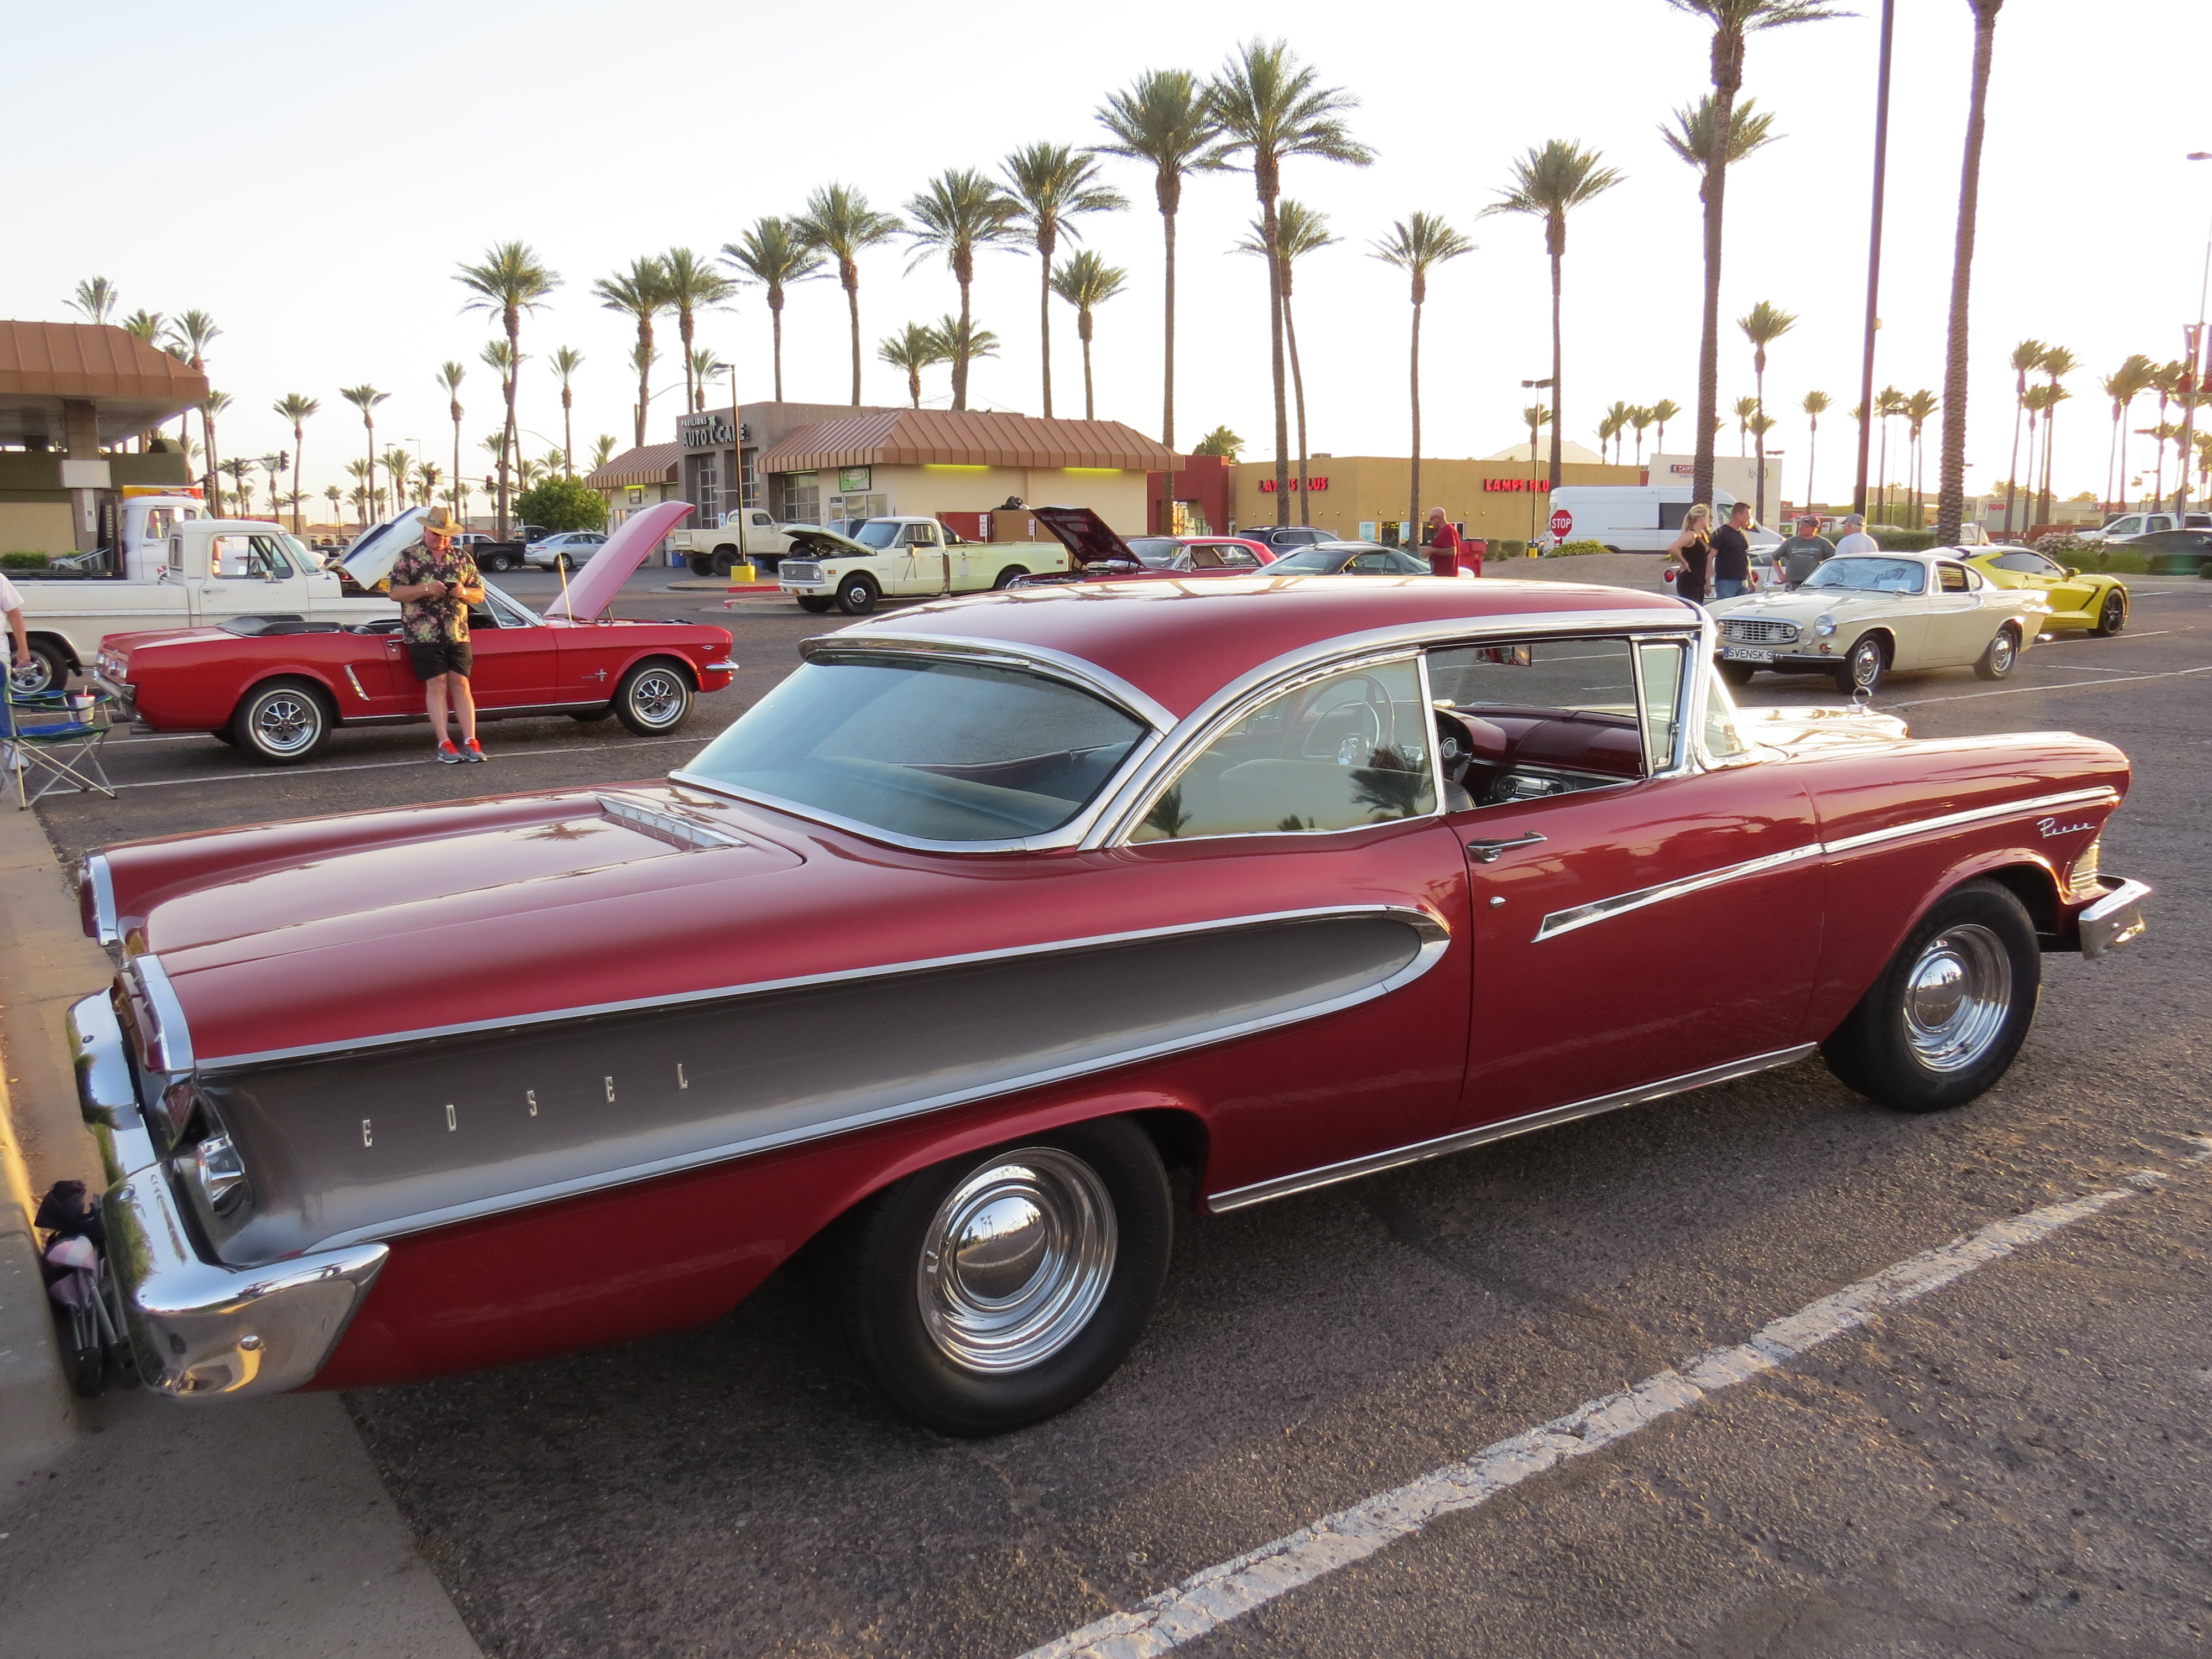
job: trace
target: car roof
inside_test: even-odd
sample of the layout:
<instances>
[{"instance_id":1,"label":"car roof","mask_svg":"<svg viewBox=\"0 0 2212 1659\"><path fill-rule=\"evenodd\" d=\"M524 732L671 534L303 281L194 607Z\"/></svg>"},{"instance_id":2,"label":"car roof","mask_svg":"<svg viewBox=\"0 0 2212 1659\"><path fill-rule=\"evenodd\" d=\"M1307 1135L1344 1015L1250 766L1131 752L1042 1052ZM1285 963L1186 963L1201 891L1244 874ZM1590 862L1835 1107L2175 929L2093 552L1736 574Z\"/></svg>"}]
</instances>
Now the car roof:
<instances>
[{"instance_id":1,"label":"car roof","mask_svg":"<svg viewBox=\"0 0 2212 1659\"><path fill-rule=\"evenodd\" d=\"M1127 682L1181 719L1218 689L1258 666L1310 646L1379 629L1462 619L1474 626L1492 617L1633 612L1657 623L1686 621L1686 604L1669 596L1577 583L1547 581L1446 582L1430 576L1255 576L1044 586L936 602L840 630L839 637L859 644L871 635L992 641L1073 656Z\"/></svg>"}]
</instances>

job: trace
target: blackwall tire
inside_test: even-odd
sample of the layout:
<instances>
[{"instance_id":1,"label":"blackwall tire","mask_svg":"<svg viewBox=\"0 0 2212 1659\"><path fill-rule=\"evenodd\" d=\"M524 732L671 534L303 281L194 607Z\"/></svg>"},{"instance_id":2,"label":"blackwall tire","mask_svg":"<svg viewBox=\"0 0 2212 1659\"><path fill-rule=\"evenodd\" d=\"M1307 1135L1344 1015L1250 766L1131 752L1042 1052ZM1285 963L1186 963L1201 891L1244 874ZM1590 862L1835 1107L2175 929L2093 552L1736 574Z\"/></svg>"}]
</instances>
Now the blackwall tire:
<instances>
[{"instance_id":1,"label":"blackwall tire","mask_svg":"<svg viewBox=\"0 0 2212 1659\"><path fill-rule=\"evenodd\" d=\"M305 763L323 748L336 721L321 692L306 681L278 678L254 687L240 702L229 726L238 749L269 764L287 765Z\"/></svg>"},{"instance_id":2,"label":"blackwall tire","mask_svg":"<svg viewBox=\"0 0 2212 1659\"><path fill-rule=\"evenodd\" d=\"M700 578L708 578L715 574L713 561L709 556L694 553L686 556L686 565L691 574Z\"/></svg>"},{"instance_id":3,"label":"blackwall tire","mask_svg":"<svg viewBox=\"0 0 2212 1659\"><path fill-rule=\"evenodd\" d=\"M2116 589L2108 593L2100 609L2098 621L2091 631L2099 637L2112 637L2122 632L2126 625L2128 615L2126 598L2122 591Z\"/></svg>"},{"instance_id":4,"label":"blackwall tire","mask_svg":"<svg viewBox=\"0 0 2212 1659\"><path fill-rule=\"evenodd\" d=\"M817 614L827 613L832 607L836 601L829 596L801 595L797 597L797 604L803 611Z\"/></svg>"},{"instance_id":5,"label":"blackwall tire","mask_svg":"<svg viewBox=\"0 0 2212 1659\"><path fill-rule=\"evenodd\" d=\"M1003 1432L1060 1413L1097 1390L1119 1366L1147 1324L1164 1279L1172 1237L1172 1199L1164 1168L1149 1139L1127 1120L1103 1118L951 1160L901 1180L846 1219L829 1259L838 1310L854 1355L899 1408L939 1433L971 1437Z\"/></svg>"},{"instance_id":6,"label":"blackwall tire","mask_svg":"<svg viewBox=\"0 0 2212 1659\"><path fill-rule=\"evenodd\" d=\"M1845 696L1852 696L1862 690L1871 696L1887 673L1890 660L1887 647L1879 635L1867 635L1856 641L1834 673L1838 690Z\"/></svg>"},{"instance_id":7,"label":"blackwall tire","mask_svg":"<svg viewBox=\"0 0 2212 1659\"><path fill-rule=\"evenodd\" d=\"M1829 1067L1850 1087L1883 1105L1908 1112L1930 1112L1960 1106L1987 1091L2009 1068L2032 1024L2039 992L2041 959L2033 923L2017 896L1998 883L1977 879L1948 893L1917 924L1856 1006L1821 1048Z\"/></svg>"},{"instance_id":8,"label":"blackwall tire","mask_svg":"<svg viewBox=\"0 0 2212 1659\"><path fill-rule=\"evenodd\" d=\"M19 693L29 695L63 690L66 686L73 669L69 654L59 644L46 639L33 639L28 645L32 663L9 673L9 685Z\"/></svg>"},{"instance_id":9,"label":"blackwall tire","mask_svg":"<svg viewBox=\"0 0 2212 1659\"><path fill-rule=\"evenodd\" d=\"M1756 666L1751 664L1723 660L1717 666L1720 678L1729 685L1741 687L1750 684L1756 672Z\"/></svg>"},{"instance_id":10,"label":"blackwall tire","mask_svg":"<svg viewBox=\"0 0 2212 1659\"><path fill-rule=\"evenodd\" d=\"M2016 665L2020 646L2020 635L2012 624L2008 623L2001 628L1973 666L1977 677L1986 681L1996 681L2008 678Z\"/></svg>"},{"instance_id":11,"label":"blackwall tire","mask_svg":"<svg viewBox=\"0 0 2212 1659\"><path fill-rule=\"evenodd\" d=\"M1001 570L994 580L994 590L1004 590L1018 579L1030 574L1029 570L1017 565L1011 565Z\"/></svg>"},{"instance_id":12,"label":"blackwall tire","mask_svg":"<svg viewBox=\"0 0 2212 1659\"><path fill-rule=\"evenodd\" d=\"M875 608L880 596L876 584L866 574L855 572L841 578L835 600L837 609L846 615L862 615L869 613Z\"/></svg>"},{"instance_id":13,"label":"blackwall tire","mask_svg":"<svg viewBox=\"0 0 2212 1659\"><path fill-rule=\"evenodd\" d=\"M690 678L676 663L666 659L652 659L632 667L619 684L611 705L616 716L632 733L650 737L666 735L678 730L688 720L692 708L693 690Z\"/></svg>"}]
</instances>

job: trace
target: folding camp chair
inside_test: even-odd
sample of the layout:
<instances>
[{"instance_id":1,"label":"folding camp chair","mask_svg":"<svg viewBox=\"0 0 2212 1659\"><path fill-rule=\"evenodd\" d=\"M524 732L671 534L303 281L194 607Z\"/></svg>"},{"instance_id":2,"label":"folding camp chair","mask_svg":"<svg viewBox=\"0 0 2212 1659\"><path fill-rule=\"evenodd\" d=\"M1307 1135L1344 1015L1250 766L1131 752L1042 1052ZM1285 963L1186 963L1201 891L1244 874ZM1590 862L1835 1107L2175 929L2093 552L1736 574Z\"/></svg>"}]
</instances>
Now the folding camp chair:
<instances>
[{"instance_id":1,"label":"folding camp chair","mask_svg":"<svg viewBox=\"0 0 2212 1659\"><path fill-rule=\"evenodd\" d=\"M22 810L49 793L65 788L96 792L113 799L115 792L104 770L100 753L112 725L115 696L101 691L20 692L10 684L0 709L0 745L4 745L6 771Z\"/></svg>"}]
</instances>

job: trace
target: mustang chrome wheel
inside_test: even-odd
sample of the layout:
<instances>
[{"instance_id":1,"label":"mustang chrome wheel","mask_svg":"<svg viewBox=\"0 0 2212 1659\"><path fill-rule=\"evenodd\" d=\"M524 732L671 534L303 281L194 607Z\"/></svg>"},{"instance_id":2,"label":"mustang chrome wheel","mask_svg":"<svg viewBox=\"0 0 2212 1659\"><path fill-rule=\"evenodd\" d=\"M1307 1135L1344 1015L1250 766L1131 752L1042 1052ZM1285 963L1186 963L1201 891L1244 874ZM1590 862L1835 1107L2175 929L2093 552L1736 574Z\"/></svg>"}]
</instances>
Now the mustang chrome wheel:
<instances>
[{"instance_id":1,"label":"mustang chrome wheel","mask_svg":"<svg viewBox=\"0 0 2212 1659\"><path fill-rule=\"evenodd\" d=\"M283 764L303 761L319 750L326 740L332 722L327 708L313 690L297 682L276 682L252 691L239 708L231 723L230 734L236 745L265 761Z\"/></svg>"},{"instance_id":2,"label":"mustang chrome wheel","mask_svg":"<svg viewBox=\"0 0 2212 1659\"><path fill-rule=\"evenodd\" d=\"M1064 1349L1089 1324L1111 1279L1118 1240L1113 1203L1099 1176L1083 1160L1054 1147L1022 1148L969 1175L944 1197L927 1231L917 1266L915 1289L926 1331L938 1349L958 1367L987 1374L1023 1370L1038 1364Z\"/></svg>"},{"instance_id":3,"label":"mustang chrome wheel","mask_svg":"<svg viewBox=\"0 0 2212 1659\"><path fill-rule=\"evenodd\" d=\"M1919 1062L1934 1071L1951 1073L1972 1066L1988 1053L2004 1027L2012 1006L2012 976L2009 957L2002 942L1987 927L1968 924L1950 928L1929 942L1907 973L1902 1013L1907 1042Z\"/></svg>"},{"instance_id":4,"label":"mustang chrome wheel","mask_svg":"<svg viewBox=\"0 0 2212 1659\"><path fill-rule=\"evenodd\" d=\"M618 687L614 702L615 711L623 725L639 735L658 735L678 729L688 719L692 702L691 684L682 671L663 661L644 663L631 670Z\"/></svg>"}]
</instances>

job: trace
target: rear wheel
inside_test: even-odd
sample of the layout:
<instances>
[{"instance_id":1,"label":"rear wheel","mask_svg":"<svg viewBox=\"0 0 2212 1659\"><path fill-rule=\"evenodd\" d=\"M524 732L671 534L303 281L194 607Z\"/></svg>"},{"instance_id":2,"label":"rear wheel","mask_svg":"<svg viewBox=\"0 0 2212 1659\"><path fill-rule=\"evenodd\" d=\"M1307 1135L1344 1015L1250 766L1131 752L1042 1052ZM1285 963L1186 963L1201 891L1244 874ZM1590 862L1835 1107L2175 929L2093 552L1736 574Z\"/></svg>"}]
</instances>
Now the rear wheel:
<instances>
[{"instance_id":1,"label":"rear wheel","mask_svg":"<svg viewBox=\"0 0 2212 1659\"><path fill-rule=\"evenodd\" d=\"M1060 1413L1097 1389L1118 1367L1147 1323L1164 1279L1172 1234L1171 1198L1164 1170L1148 1138L1126 1119L1103 1119L944 1163L900 1181L848 1218L832 1258L840 1310L856 1356L900 1407L940 1432L972 1437L1002 1431Z\"/></svg>"},{"instance_id":2,"label":"rear wheel","mask_svg":"<svg viewBox=\"0 0 2212 1659\"><path fill-rule=\"evenodd\" d=\"M613 712L626 727L641 736L659 736L677 731L688 720L693 699L690 678L674 664L662 659L639 664L624 676L613 698Z\"/></svg>"},{"instance_id":3,"label":"rear wheel","mask_svg":"<svg viewBox=\"0 0 2212 1659\"><path fill-rule=\"evenodd\" d=\"M994 589L1002 590L1007 587L1018 578L1024 577L1030 574L1025 568L1016 565L1010 565L1000 572L994 583Z\"/></svg>"},{"instance_id":4,"label":"rear wheel","mask_svg":"<svg viewBox=\"0 0 2212 1659\"><path fill-rule=\"evenodd\" d=\"M731 574L735 567L744 561L734 547L724 545L715 549L712 557L712 570L716 576L726 577Z\"/></svg>"},{"instance_id":5,"label":"rear wheel","mask_svg":"<svg viewBox=\"0 0 2212 1659\"><path fill-rule=\"evenodd\" d=\"M1867 635L1856 641L1834 673L1839 690L1850 696L1862 692L1870 695L1879 686L1890 664L1887 642L1878 635Z\"/></svg>"},{"instance_id":6,"label":"rear wheel","mask_svg":"<svg viewBox=\"0 0 2212 1659\"><path fill-rule=\"evenodd\" d=\"M825 613L831 609L835 600L828 596L809 595L797 596L797 603L803 611L815 614Z\"/></svg>"},{"instance_id":7,"label":"rear wheel","mask_svg":"<svg viewBox=\"0 0 2212 1659\"><path fill-rule=\"evenodd\" d=\"M252 690L235 711L229 726L236 745L242 750L272 764L293 764L306 761L323 747L335 721L319 691L303 681L282 679L268 682Z\"/></svg>"},{"instance_id":8,"label":"rear wheel","mask_svg":"<svg viewBox=\"0 0 2212 1659\"><path fill-rule=\"evenodd\" d=\"M1984 880L1969 883L1941 899L1916 927L1842 1025L1823 1045L1824 1059L1845 1085L1881 1103L1905 1111L1935 1111L1964 1104L1991 1087L2011 1065L2032 1024L2039 990L2040 958L2033 924L2017 896L1997 883Z\"/></svg>"},{"instance_id":9,"label":"rear wheel","mask_svg":"<svg viewBox=\"0 0 2212 1659\"><path fill-rule=\"evenodd\" d=\"M2107 594L2098 613L2098 619L2092 630L2097 636L2109 637L2118 635L2124 628L2127 619L2127 605L2124 592L2116 588Z\"/></svg>"},{"instance_id":10,"label":"rear wheel","mask_svg":"<svg viewBox=\"0 0 2212 1659\"><path fill-rule=\"evenodd\" d=\"M74 666L66 650L57 642L42 638L31 640L28 647L32 662L10 672L9 684L15 691L27 695L61 690L66 686Z\"/></svg>"},{"instance_id":11,"label":"rear wheel","mask_svg":"<svg viewBox=\"0 0 2212 1659\"><path fill-rule=\"evenodd\" d=\"M879 591L872 578L863 572L853 572L840 579L835 602L839 610L848 616L866 614L874 609L879 598Z\"/></svg>"},{"instance_id":12,"label":"rear wheel","mask_svg":"<svg viewBox=\"0 0 2212 1659\"><path fill-rule=\"evenodd\" d=\"M702 578L711 577L714 573L714 562L709 556L692 552L686 556L686 566L694 576Z\"/></svg>"},{"instance_id":13,"label":"rear wheel","mask_svg":"<svg viewBox=\"0 0 2212 1659\"><path fill-rule=\"evenodd\" d=\"M1974 665L1974 672L1981 679L1993 681L2008 677L2016 662L2021 636L2012 624L2008 623L2001 629Z\"/></svg>"}]
</instances>

